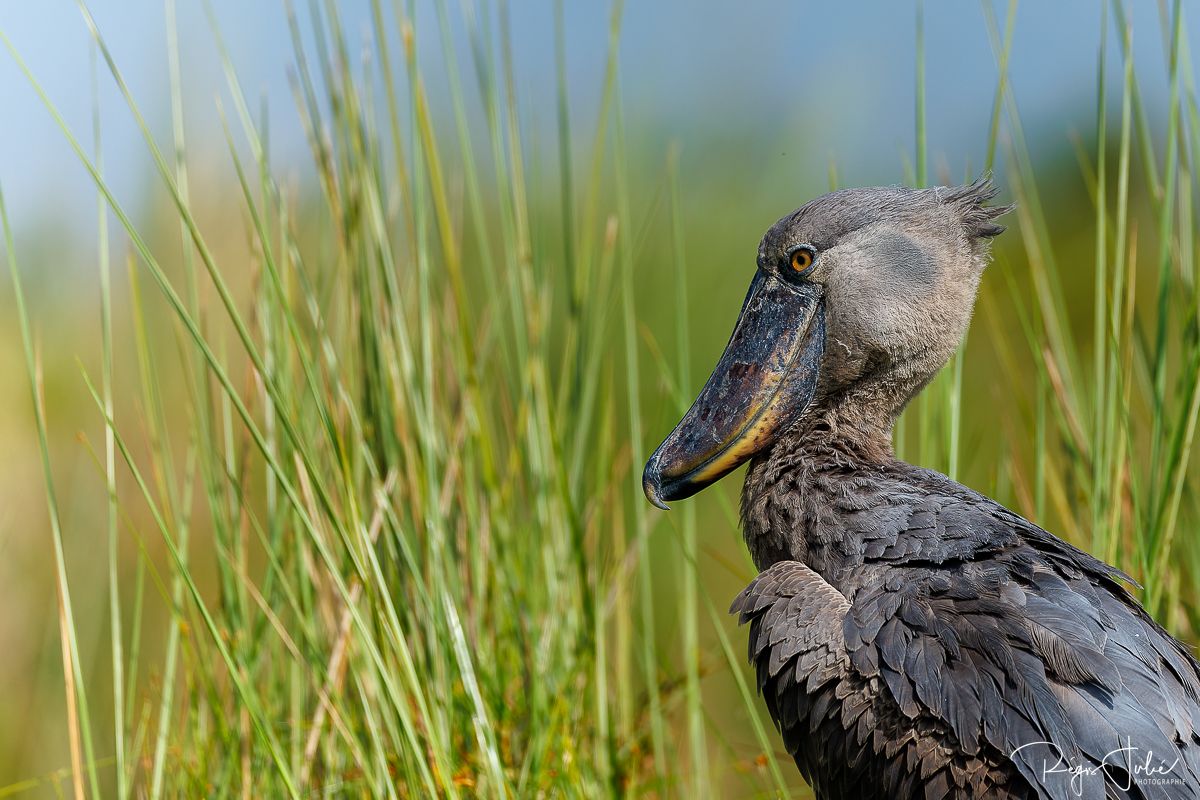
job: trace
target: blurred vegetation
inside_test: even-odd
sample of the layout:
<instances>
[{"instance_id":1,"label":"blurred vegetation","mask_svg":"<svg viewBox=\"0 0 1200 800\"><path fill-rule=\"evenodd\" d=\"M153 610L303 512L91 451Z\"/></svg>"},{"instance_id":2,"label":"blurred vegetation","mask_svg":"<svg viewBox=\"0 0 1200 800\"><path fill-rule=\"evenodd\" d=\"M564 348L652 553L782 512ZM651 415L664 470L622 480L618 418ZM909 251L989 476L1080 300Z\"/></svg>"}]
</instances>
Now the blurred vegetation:
<instances>
[{"instance_id":1,"label":"blurred vegetation","mask_svg":"<svg viewBox=\"0 0 1200 800\"><path fill-rule=\"evenodd\" d=\"M270 139L229 65L228 153L238 180L226 186L188 155L175 33L170 32L173 139L156 142L127 92L155 166L154 213L135 218L108 190L97 131L61 130L96 181L99 247L91 253L53 231L4 231L11 284L4 295L0 437L7 445L1 539L0 796L602 796L747 796L805 792L759 703L727 603L754 575L736 529L736 478L663 516L641 498L640 463L690 400L729 334L762 228L838 178L805 187L748 156L755 144L716 138L701 155L647 151L622 106L617 2L596 128L580 132L565 84L561 2L556 20L559 74L554 141L532 141L521 113L504 7L466 5L467 51L451 47L449 6L428 29L377 0L369 58L359 60L330 1L294 15L297 121L309 137L313 182L288 180L271 171ZM896 437L900 456L948 472L1131 573L1158 619L1189 642L1200 634L1198 511L1192 452L1200 393L1193 158L1200 136L1181 3L1161 7L1171 93L1165 109L1143 104L1122 4L1105 5L1093 127L1073 139L1027 140L1006 77L1015 2L1000 19L983 4L999 75L985 167L1004 163L999 181L1018 204L985 282L965 349L905 415ZM889 181L949 182L970 176L929 169L918 43L917 152ZM415 47L441 52L449 94L446 115L433 113ZM95 31L100 65L123 88L120 72ZM3 40L13 59L28 44Z\"/></svg>"}]
</instances>

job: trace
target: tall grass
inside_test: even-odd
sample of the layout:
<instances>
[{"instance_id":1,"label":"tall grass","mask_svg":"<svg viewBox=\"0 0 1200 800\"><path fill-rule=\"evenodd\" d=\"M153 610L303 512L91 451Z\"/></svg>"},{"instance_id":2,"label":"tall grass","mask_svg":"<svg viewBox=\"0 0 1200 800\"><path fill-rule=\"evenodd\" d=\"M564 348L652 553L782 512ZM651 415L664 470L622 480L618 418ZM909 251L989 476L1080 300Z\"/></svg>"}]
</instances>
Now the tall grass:
<instances>
[{"instance_id":1,"label":"tall grass","mask_svg":"<svg viewBox=\"0 0 1200 800\"><path fill-rule=\"evenodd\" d=\"M112 192L101 162L99 114L90 153L20 59L21 44L3 40L94 181L100 205L101 369L77 377L105 439L93 447L107 533L107 681L82 656L64 541L86 533L64 528L40 381L36 309L25 305L17 247L0 203L44 471L57 582L69 772L0 786L0 796L43 788L65 776L74 796L438 796L771 795L803 792L766 718L719 586L752 577L744 552L727 552L736 518L730 492L716 493L711 519L686 503L666 518L641 501L640 462L690 399L713 353L693 353L695 282L676 151L651 181L633 172L618 53L622 5L613 5L597 125L581 135L567 86L563 3L555 4L555 143L545 148L522 115L506 5L438 4L435 27L416 29L411 7L373 1L370 55L358 61L333 1L312 0L302 12L286 4L295 57L294 102L309 145L314 186L306 194L272 172L270 134L246 97L214 24L232 105L222 110L247 256L225 255L228 230L206 228L193 193L173 1L167 4L172 134L168 147L156 142L87 8L98 57L143 135L175 231L152 238ZM1090 202L1091 266L1064 265L1007 73L1017 3L1009 2L1003 29L990 2L982 5L999 75L984 169L999 156L1018 211L986 282L976 334L900 425L900 455L951 472L1127 570L1145 584L1144 600L1178 634L1200 632L1200 547L1188 532L1199 517L1191 459L1200 395L1192 159L1200 139L1181 2L1162 12L1171 94L1161 127L1138 89L1125 6L1102 6L1094 134L1079 138L1077 157ZM914 182L928 183L924 38L919 7ZM439 52L449 93L445 116L434 112L418 48ZM667 252L668 294L647 302L647 253ZM110 222L129 254L126 283L113 283L107 239ZM966 449L986 439L999 451L993 462ZM468 51L453 48L455 23L465 29ZM128 319L130 336L114 335L115 319ZM1123 70L1107 68L1114 45Z\"/></svg>"}]
</instances>

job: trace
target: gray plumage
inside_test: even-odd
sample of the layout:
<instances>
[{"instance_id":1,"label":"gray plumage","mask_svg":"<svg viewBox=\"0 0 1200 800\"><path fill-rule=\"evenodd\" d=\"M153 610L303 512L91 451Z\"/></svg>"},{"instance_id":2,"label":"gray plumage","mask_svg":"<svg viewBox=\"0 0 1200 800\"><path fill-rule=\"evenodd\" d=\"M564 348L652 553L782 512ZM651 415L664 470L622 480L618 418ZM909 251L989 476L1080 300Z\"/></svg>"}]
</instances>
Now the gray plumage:
<instances>
[{"instance_id":1,"label":"gray plumage","mask_svg":"<svg viewBox=\"0 0 1200 800\"><path fill-rule=\"evenodd\" d=\"M823 452L804 446L789 451L797 466L764 497L752 488L764 467L757 463L747 480L746 529L750 539L766 519L804 531L804 562L755 554L763 572L734 602L732 610L751 625L750 652L767 705L802 773L822 798L1073 797L1164 798L1200 797L1200 688L1196 663L1185 649L1154 623L1122 586L1125 576L987 499L935 473L895 461L864 468L835 446ZM1148 784L1133 772L1151 751L1153 765L1178 763L1167 776L1185 783ZM1087 771L1109 762L1111 777L1084 774L1073 789L1070 772L1052 771L1058 757ZM798 503L781 496L795 480L809 487Z\"/></svg>"},{"instance_id":2,"label":"gray plumage","mask_svg":"<svg viewBox=\"0 0 1200 800\"><path fill-rule=\"evenodd\" d=\"M824 266L829 328L826 351L838 363L823 366L821 386L808 411L771 449L751 461L741 505L746 540L763 574L733 603L742 620L751 622L751 656L758 668L761 689L798 765L822 798L967 797L1200 797L1200 677L1191 654L1161 629L1123 588L1124 575L947 477L893 460L889 433L904 404L930 379L962 339L987 253L985 240L1003 230L992 220L1005 210L985 207L995 190L982 182L953 190L855 189L817 199L771 229L764 239L760 260L785 251L789 240L816 241L822 254L845 252ZM1157 785L1138 778L1127 744L1178 765L1170 775L1185 783ZM1059 755L1080 774L1045 770ZM1116 762L1097 775L1086 768Z\"/></svg>"},{"instance_id":3,"label":"gray plumage","mask_svg":"<svg viewBox=\"0 0 1200 800\"><path fill-rule=\"evenodd\" d=\"M786 271L790 252L803 245L818 254L802 288L822 294L823 353L810 400L766 436L758 432L743 491L742 518L746 542L761 573L730 609L749 625L749 651L766 704L802 774L823 800L881 798L1200 798L1200 668L1190 652L1155 623L1126 589L1127 576L950 478L894 459L890 432L904 405L934 376L963 338L1001 209L985 205L996 190L985 180L964 187L929 189L852 189L820 197L771 227L758 250L759 272L798 284ZM668 463L682 447L675 432L647 466L647 494L657 503L699 491L720 452L678 478Z\"/></svg>"}]
</instances>

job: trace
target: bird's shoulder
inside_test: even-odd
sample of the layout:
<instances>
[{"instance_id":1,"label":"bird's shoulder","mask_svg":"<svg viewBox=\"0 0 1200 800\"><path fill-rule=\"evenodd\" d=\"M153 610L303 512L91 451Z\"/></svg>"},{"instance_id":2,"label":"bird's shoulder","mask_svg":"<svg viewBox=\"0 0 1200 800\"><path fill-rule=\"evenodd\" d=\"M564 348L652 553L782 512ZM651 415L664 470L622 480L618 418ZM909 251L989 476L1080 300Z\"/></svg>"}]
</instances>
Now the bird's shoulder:
<instances>
[{"instance_id":1,"label":"bird's shoulder","mask_svg":"<svg viewBox=\"0 0 1200 800\"><path fill-rule=\"evenodd\" d=\"M864 562L902 566L943 565L998 560L1023 573L1037 563L1065 575L1085 577L1092 581L1121 586L1133 582L1126 574L1054 535L983 494L934 471L896 461L881 466L865 483L871 490L855 501L844 504L839 523L858 545Z\"/></svg>"},{"instance_id":2,"label":"bird's shoulder","mask_svg":"<svg viewBox=\"0 0 1200 800\"><path fill-rule=\"evenodd\" d=\"M843 622L846 653L856 673L879 677L903 715L915 719L928 713L946 722L968 754L985 744L1007 752L1036 741L1074 763L1093 764L1131 738L1136 746L1176 757L1200 779L1200 668L1188 649L1171 637L1148 615L1126 588L1129 577L988 498L937 473L896 462L875 478L875 501L843 515L860 551L857 565L832 581L851 602ZM1013 760L1030 774L1047 753L1017 753ZM1121 768L1134 770L1131 755Z\"/></svg>"}]
</instances>

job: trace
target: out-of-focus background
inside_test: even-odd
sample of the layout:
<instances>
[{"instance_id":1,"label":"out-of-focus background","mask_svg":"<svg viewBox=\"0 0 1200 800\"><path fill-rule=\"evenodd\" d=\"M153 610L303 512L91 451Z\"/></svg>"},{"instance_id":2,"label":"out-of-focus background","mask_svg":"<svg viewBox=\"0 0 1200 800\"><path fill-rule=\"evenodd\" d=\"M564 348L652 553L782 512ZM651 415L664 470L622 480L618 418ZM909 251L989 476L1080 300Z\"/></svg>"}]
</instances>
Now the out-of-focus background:
<instances>
[{"instance_id":1,"label":"out-of-focus background","mask_svg":"<svg viewBox=\"0 0 1200 800\"><path fill-rule=\"evenodd\" d=\"M1200 633L1198 512L1191 452L1197 412L1194 72L1189 51L1200 29L1181 3L727 3L383 2L47 2L0 5L0 183L11 241L0 262L0 714L0 796L336 793L753 795L804 789L769 727L726 604L753 574L736 526L737 475L666 517L643 504L639 466L699 387L726 339L767 225L833 186L961 182L991 168L1005 198L1021 204L998 243L965 351L907 413L896 440L902 457L948 472L1134 574L1157 617L1188 642Z\"/></svg>"}]
</instances>

